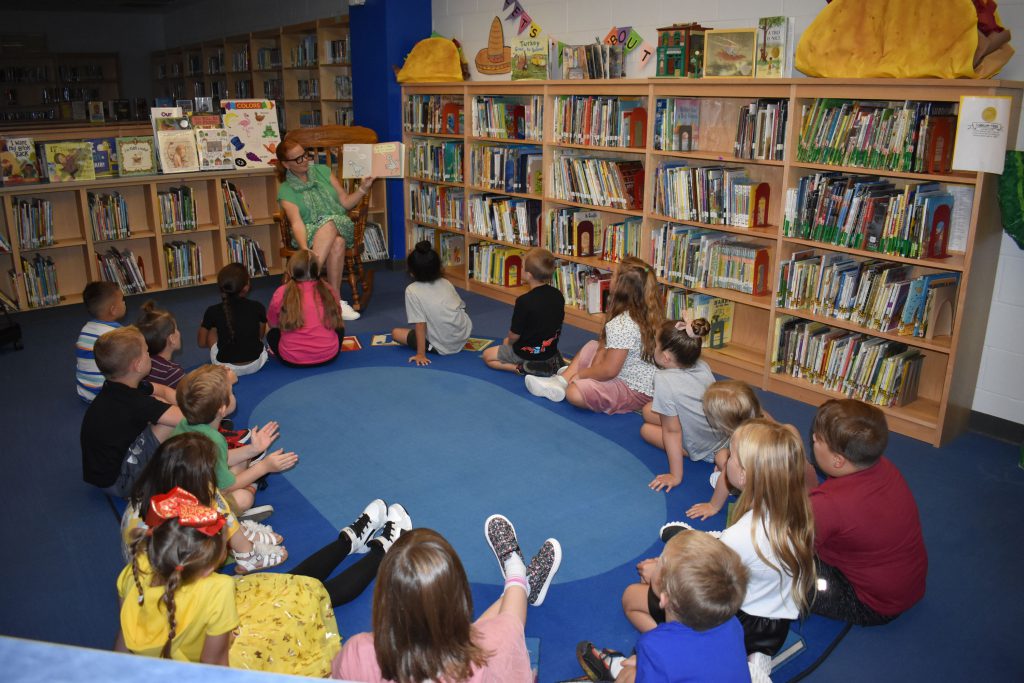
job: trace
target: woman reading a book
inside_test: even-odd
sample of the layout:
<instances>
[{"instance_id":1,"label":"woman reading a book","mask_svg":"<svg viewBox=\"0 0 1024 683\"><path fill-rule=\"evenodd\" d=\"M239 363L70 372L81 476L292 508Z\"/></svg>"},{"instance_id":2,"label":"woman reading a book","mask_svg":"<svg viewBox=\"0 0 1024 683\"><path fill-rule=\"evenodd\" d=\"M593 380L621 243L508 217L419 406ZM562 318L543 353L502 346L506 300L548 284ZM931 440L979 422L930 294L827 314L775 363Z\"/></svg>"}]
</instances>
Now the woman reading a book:
<instances>
[{"instance_id":1,"label":"woman reading a book","mask_svg":"<svg viewBox=\"0 0 1024 683\"><path fill-rule=\"evenodd\" d=\"M346 247L354 241L354 224L346 213L360 202L372 186L374 177L364 178L355 192L347 194L328 166L313 163L314 156L297 143L286 139L279 144L275 152L278 160L277 173L279 182L278 201L291 226L293 248L311 250L326 268L328 282L334 290L340 292ZM343 299L341 305L344 320L358 319L359 314Z\"/></svg>"}]
</instances>

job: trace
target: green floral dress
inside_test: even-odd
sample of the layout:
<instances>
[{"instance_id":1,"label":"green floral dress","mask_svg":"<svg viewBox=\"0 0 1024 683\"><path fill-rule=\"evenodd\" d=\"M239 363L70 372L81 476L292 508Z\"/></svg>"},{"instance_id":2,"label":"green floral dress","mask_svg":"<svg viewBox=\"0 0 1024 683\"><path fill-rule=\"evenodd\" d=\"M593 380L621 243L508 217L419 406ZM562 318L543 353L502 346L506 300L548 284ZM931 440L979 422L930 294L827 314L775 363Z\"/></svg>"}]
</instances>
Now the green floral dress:
<instances>
[{"instance_id":1,"label":"green floral dress","mask_svg":"<svg viewBox=\"0 0 1024 683\"><path fill-rule=\"evenodd\" d=\"M331 171L329 167L318 164L310 164L307 173L308 180L304 182L288 170L285 181L279 186L277 199L293 203L297 206L306 229L306 248L311 248L316 232L328 222L333 221L339 235L345 239L346 246L350 246L354 240L354 226L331 183ZM299 248L293 237L291 241L293 248Z\"/></svg>"}]
</instances>

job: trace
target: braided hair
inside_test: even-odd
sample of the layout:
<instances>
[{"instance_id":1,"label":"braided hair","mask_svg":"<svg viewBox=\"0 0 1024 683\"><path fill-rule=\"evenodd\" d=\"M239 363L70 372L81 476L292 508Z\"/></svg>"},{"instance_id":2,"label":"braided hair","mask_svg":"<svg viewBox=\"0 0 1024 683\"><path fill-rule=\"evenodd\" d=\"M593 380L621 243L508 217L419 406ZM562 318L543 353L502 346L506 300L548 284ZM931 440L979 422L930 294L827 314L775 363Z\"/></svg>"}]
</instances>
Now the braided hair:
<instances>
[{"instance_id":1,"label":"braided hair","mask_svg":"<svg viewBox=\"0 0 1024 683\"><path fill-rule=\"evenodd\" d=\"M250 283L250 276L245 266L239 263L229 263L218 272L217 283L221 295L227 330L226 341L234 340L235 334L232 317L232 304L239 298Z\"/></svg>"}]
</instances>

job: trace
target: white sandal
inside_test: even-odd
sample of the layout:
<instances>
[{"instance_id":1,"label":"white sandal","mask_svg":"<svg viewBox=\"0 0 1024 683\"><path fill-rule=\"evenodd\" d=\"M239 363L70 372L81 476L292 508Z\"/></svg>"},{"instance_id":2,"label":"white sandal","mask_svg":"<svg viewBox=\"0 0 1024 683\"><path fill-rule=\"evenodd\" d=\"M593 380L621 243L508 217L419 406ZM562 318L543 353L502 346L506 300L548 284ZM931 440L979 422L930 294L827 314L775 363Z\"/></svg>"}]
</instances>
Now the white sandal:
<instances>
[{"instance_id":1,"label":"white sandal","mask_svg":"<svg viewBox=\"0 0 1024 683\"><path fill-rule=\"evenodd\" d=\"M235 574L245 574L255 571L268 569L281 564L287 559L287 551L283 546L269 545L261 543L253 543L253 550L248 553L233 553L236 564Z\"/></svg>"},{"instance_id":2,"label":"white sandal","mask_svg":"<svg viewBox=\"0 0 1024 683\"><path fill-rule=\"evenodd\" d=\"M243 519L240 523L241 528L241 532L246 539L253 543L261 543L267 545L279 546L283 541L283 537L273 531L271 526Z\"/></svg>"}]
</instances>

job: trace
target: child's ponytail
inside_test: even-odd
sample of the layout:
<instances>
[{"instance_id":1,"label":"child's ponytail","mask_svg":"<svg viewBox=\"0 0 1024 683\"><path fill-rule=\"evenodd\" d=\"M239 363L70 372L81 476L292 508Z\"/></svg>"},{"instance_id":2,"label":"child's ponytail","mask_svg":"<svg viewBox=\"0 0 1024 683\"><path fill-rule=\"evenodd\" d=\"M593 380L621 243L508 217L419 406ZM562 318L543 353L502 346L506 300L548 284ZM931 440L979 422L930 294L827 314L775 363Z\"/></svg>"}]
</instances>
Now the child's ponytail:
<instances>
[{"instance_id":1,"label":"child's ponytail","mask_svg":"<svg viewBox=\"0 0 1024 683\"><path fill-rule=\"evenodd\" d=\"M705 318L697 318L689 321L685 320L674 321L666 320L662 325L658 334L658 344L662 350L670 354L675 360L678 366L684 369L692 367L699 359L701 355L703 340L710 332L712 326Z\"/></svg>"},{"instance_id":2,"label":"child's ponytail","mask_svg":"<svg viewBox=\"0 0 1024 683\"><path fill-rule=\"evenodd\" d=\"M176 636L176 606L174 600L174 593L181 583L182 578L182 574L184 570L183 565L177 565L167 580L164 593L161 599L167 609L169 628L167 640L161 652L161 658L170 659L171 644Z\"/></svg>"},{"instance_id":3,"label":"child's ponytail","mask_svg":"<svg viewBox=\"0 0 1024 683\"><path fill-rule=\"evenodd\" d=\"M228 333L227 340L233 340L235 335L233 324L232 309L231 305L251 283L247 269L241 263L229 263L218 272L217 283L221 295L222 303Z\"/></svg>"},{"instance_id":4,"label":"child's ponytail","mask_svg":"<svg viewBox=\"0 0 1024 683\"><path fill-rule=\"evenodd\" d=\"M324 326L332 330L343 327L340 305L335 294L323 279L324 273L314 253L310 250L301 250L292 255L287 264L290 278L285 287L279 322L281 330L290 330L301 329L305 324L302 308L302 297L298 282L315 282L317 295L320 301Z\"/></svg>"}]
</instances>

